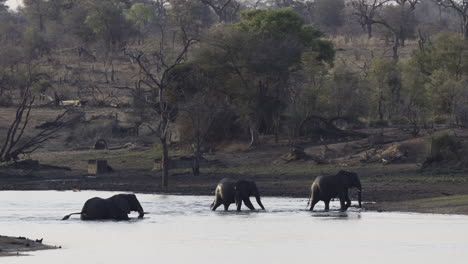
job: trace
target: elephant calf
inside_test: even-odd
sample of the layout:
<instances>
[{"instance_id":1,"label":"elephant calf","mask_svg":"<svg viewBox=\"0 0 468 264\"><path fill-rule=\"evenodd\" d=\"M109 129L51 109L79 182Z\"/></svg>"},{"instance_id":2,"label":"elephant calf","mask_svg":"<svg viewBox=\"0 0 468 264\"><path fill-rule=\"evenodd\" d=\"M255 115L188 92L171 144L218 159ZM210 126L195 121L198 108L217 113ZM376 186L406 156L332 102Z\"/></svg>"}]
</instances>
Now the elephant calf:
<instances>
[{"instance_id":1,"label":"elephant calf","mask_svg":"<svg viewBox=\"0 0 468 264\"><path fill-rule=\"evenodd\" d=\"M215 199L211 205L211 210L215 211L222 203L227 211L231 203L236 203L237 211L240 211L242 202L251 210L255 210L249 198L251 195L255 196L258 204L264 211L265 209L262 203L261 203L259 191L254 181L238 180L223 178L219 183L216 188L215 193Z\"/></svg>"},{"instance_id":2,"label":"elephant calf","mask_svg":"<svg viewBox=\"0 0 468 264\"><path fill-rule=\"evenodd\" d=\"M359 177L356 173L341 170L335 175L322 176L318 176L313 183L311 187L311 193L310 198L308 203L309 209L312 211L316 203L320 201L324 201L325 205L325 210L328 211L329 207L330 200L337 197L340 199L341 211L346 211L351 204L348 194L348 189L355 187L358 189L358 197L359 207L361 207L361 193L362 189L361 184Z\"/></svg>"},{"instance_id":3,"label":"elephant calf","mask_svg":"<svg viewBox=\"0 0 468 264\"><path fill-rule=\"evenodd\" d=\"M145 214L141 205L134 194L118 194L106 199L101 198L97 197L92 198L86 201L80 213L73 213L65 216L62 220L66 220L70 218L71 215L77 214L81 215L81 220L93 220L104 219L125 220L129 220L128 214L132 211L135 211L139 213L138 218L143 218L144 214Z\"/></svg>"}]
</instances>

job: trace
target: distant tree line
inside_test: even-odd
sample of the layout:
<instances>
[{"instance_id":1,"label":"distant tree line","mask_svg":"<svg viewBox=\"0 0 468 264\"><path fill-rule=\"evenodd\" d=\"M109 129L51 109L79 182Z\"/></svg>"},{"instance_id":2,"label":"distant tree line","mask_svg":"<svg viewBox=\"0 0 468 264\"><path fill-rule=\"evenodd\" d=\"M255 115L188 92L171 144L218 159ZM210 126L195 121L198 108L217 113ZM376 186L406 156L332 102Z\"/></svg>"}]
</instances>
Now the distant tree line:
<instances>
[{"instance_id":1,"label":"distant tree line","mask_svg":"<svg viewBox=\"0 0 468 264\"><path fill-rule=\"evenodd\" d=\"M249 139L251 147L261 144L261 135L272 135L276 141L285 137L292 143L302 138L319 139L351 135L338 124L361 126L408 125L416 136L420 127L440 123L468 126L468 43L468 5L466 1L446 0L257 0L99 0L28 0L16 11L7 10L4 0L0 0L0 104L5 107L22 101L24 97L42 96L52 91L59 96L86 96L102 94L102 89L124 91L130 100L136 127L151 122L152 131L163 147L163 184L167 187L169 130L178 123L184 141L192 145L194 153L194 174L198 173L198 161L208 144L236 138ZM387 52L371 52L362 59L360 43L364 39ZM352 49L352 56L337 48L336 40L341 37L346 41L346 49ZM409 41L418 44L410 52L402 53Z\"/></svg>"}]
</instances>

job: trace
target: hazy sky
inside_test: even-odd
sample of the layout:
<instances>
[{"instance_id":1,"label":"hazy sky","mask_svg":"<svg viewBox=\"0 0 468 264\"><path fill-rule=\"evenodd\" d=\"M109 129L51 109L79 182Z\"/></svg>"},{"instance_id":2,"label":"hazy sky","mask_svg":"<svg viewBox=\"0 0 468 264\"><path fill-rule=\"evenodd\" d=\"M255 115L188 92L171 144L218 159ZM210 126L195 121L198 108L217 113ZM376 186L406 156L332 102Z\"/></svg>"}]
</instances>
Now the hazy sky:
<instances>
[{"instance_id":1,"label":"hazy sky","mask_svg":"<svg viewBox=\"0 0 468 264\"><path fill-rule=\"evenodd\" d=\"M22 3L22 0L7 0L6 3L11 9L16 9L17 5Z\"/></svg>"}]
</instances>

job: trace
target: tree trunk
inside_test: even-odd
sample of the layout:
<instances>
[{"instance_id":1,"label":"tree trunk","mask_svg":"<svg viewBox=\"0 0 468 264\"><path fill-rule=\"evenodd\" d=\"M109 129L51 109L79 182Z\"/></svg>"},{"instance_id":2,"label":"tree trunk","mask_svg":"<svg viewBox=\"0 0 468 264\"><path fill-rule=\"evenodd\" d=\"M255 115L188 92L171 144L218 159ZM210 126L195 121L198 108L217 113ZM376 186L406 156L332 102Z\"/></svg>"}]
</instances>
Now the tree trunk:
<instances>
[{"instance_id":1,"label":"tree trunk","mask_svg":"<svg viewBox=\"0 0 468 264\"><path fill-rule=\"evenodd\" d=\"M192 170L194 176L199 176L200 174L200 156L201 156L198 144L197 143L196 149L194 153L193 161Z\"/></svg>"},{"instance_id":2,"label":"tree trunk","mask_svg":"<svg viewBox=\"0 0 468 264\"><path fill-rule=\"evenodd\" d=\"M379 120L382 121L384 117L383 108L383 104L382 100L383 101L382 97L379 98L378 106Z\"/></svg>"},{"instance_id":3,"label":"tree trunk","mask_svg":"<svg viewBox=\"0 0 468 264\"><path fill-rule=\"evenodd\" d=\"M370 40L372 37L372 24L369 23L366 25L368 37Z\"/></svg>"},{"instance_id":4,"label":"tree trunk","mask_svg":"<svg viewBox=\"0 0 468 264\"><path fill-rule=\"evenodd\" d=\"M161 162L162 168L162 186L167 189L168 185L168 170L169 160L168 149L167 140L165 137L161 137L160 140L162 147L162 158Z\"/></svg>"},{"instance_id":5,"label":"tree trunk","mask_svg":"<svg viewBox=\"0 0 468 264\"><path fill-rule=\"evenodd\" d=\"M468 16L465 15L463 18L464 22L464 29L463 27L464 33L464 39L467 40L468 40Z\"/></svg>"},{"instance_id":6,"label":"tree trunk","mask_svg":"<svg viewBox=\"0 0 468 264\"><path fill-rule=\"evenodd\" d=\"M193 147L194 155L193 160L192 171L194 176L199 176L200 172L200 164L201 152L202 140L200 136L200 134L199 127L197 127L195 138L195 143Z\"/></svg>"},{"instance_id":7,"label":"tree trunk","mask_svg":"<svg viewBox=\"0 0 468 264\"><path fill-rule=\"evenodd\" d=\"M394 44L392 49L393 51L393 60L396 62L398 62L399 58L398 54L398 50L400 46L400 39L397 33L394 33Z\"/></svg>"},{"instance_id":8,"label":"tree trunk","mask_svg":"<svg viewBox=\"0 0 468 264\"><path fill-rule=\"evenodd\" d=\"M255 124L251 124L250 127L250 134L251 136L250 147L254 147L259 145L260 143L259 138L259 134L257 126Z\"/></svg>"}]
</instances>

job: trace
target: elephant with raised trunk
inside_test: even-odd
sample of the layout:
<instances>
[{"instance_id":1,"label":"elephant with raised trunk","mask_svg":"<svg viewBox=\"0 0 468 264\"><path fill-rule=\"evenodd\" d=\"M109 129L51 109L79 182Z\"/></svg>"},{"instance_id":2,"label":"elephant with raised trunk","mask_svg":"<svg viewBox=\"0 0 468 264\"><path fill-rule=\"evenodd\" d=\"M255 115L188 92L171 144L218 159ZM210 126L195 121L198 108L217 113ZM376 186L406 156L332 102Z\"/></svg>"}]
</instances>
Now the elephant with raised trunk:
<instances>
[{"instance_id":1,"label":"elephant with raised trunk","mask_svg":"<svg viewBox=\"0 0 468 264\"><path fill-rule=\"evenodd\" d=\"M240 211L243 202L250 210L255 210L249 198L251 196L255 196L257 202L260 207L265 210L260 198L260 194L255 182L251 181L241 180L236 180L227 178L223 178L219 183L216 188L215 193L215 198L211 206L211 210L215 211L220 205L224 205L224 209L227 211L231 203L236 203L237 211Z\"/></svg>"},{"instance_id":2,"label":"elephant with raised trunk","mask_svg":"<svg viewBox=\"0 0 468 264\"><path fill-rule=\"evenodd\" d=\"M318 176L313 183L311 187L311 193L310 198L308 204L309 210L313 210L314 207L320 200L325 202L325 211L329 211L329 203L332 198L339 198L341 207L339 211L346 211L351 204L350 199L348 195L348 189L352 188L354 187L358 189L358 197L359 207L361 207L361 194L362 188L361 183L359 177L356 173L342 170L335 175L322 176Z\"/></svg>"},{"instance_id":3,"label":"elephant with raised trunk","mask_svg":"<svg viewBox=\"0 0 468 264\"><path fill-rule=\"evenodd\" d=\"M86 201L80 213L73 213L65 216L62 220L66 220L70 218L71 215L75 215L79 214L81 216L81 220L97 220L104 219L125 220L129 220L128 214L132 211L135 211L139 213L138 218L143 218L144 214L143 208L134 194L118 194L106 199L96 197L92 198Z\"/></svg>"}]
</instances>

